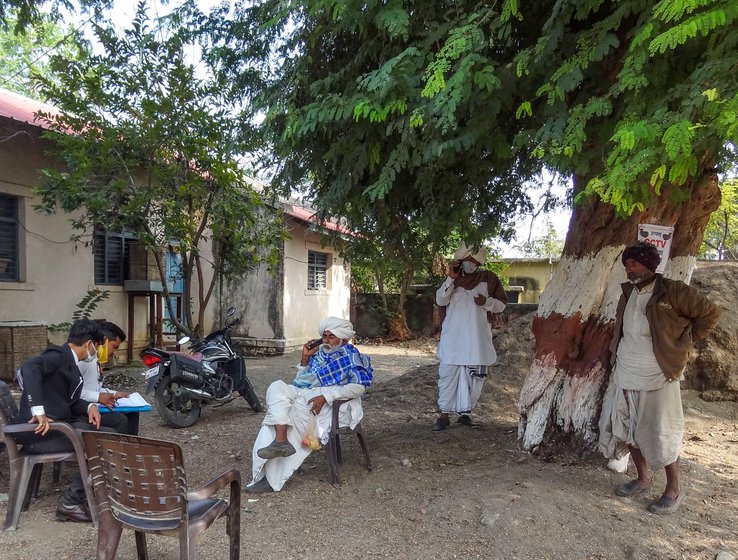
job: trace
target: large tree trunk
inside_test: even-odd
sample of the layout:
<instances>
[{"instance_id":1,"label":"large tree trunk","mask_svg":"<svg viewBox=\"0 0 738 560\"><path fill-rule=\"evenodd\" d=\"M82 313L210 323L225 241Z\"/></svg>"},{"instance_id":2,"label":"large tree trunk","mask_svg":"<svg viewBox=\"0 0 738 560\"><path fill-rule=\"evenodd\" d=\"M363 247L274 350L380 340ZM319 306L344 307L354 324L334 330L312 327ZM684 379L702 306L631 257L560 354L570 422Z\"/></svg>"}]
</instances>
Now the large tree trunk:
<instances>
[{"instance_id":1,"label":"large tree trunk","mask_svg":"<svg viewBox=\"0 0 738 560\"><path fill-rule=\"evenodd\" d=\"M536 341L534 358L522 387L519 402L519 440L524 448L530 450L563 445L580 453L595 448L598 435L597 426L602 399L610 371L610 353L608 349L611 340L616 306L621 292L619 286L626 278L620 258L623 248L637 241L637 224L646 223L675 226L670 258L664 276L689 282L696 260L695 256L711 214L720 204L720 194L715 173L706 173L699 182L693 183L689 200L680 204L674 202L673 192L668 189L648 208L627 218L616 217L613 207L597 200L575 207L561 260L556 272L541 297L533 328ZM585 180L580 178L575 187Z\"/></svg>"}]
</instances>

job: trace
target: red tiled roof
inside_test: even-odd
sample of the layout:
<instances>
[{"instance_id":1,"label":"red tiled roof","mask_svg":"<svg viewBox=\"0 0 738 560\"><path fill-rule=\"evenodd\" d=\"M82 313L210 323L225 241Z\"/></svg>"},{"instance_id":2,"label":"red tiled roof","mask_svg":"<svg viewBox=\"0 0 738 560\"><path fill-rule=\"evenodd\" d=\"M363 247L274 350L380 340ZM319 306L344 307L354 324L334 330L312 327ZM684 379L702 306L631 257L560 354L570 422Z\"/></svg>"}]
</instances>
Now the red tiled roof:
<instances>
[{"instance_id":1,"label":"red tiled roof","mask_svg":"<svg viewBox=\"0 0 738 560\"><path fill-rule=\"evenodd\" d=\"M21 95L2 88L0 88L0 117L5 117L14 120L43 128L48 128L48 124L43 120L36 117L35 113L41 111L53 114L60 114L59 110L48 104Z\"/></svg>"},{"instance_id":2,"label":"red tiled roof","mask_svg":"<svg viewBox=\"0 0 738 560\"><path fill-rule=\"evenodd\" d=\"M285 213L304 222L315 224L329 230L335 231L349 235L356 235L352 231L338 223L332 221L318 222L316 213L303 207L286 203L283 208Z\"/></svg>"}]
</instances>

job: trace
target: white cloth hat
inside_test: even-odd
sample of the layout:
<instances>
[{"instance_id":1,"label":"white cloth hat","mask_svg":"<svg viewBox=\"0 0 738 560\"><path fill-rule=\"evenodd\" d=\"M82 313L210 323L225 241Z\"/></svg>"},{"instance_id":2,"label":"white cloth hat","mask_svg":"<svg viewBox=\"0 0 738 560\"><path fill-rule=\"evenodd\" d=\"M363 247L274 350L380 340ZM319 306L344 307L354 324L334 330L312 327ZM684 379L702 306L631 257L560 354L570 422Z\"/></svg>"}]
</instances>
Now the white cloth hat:
<instances>
[{"instance_id":1,"label":"white cloth hat","mask_svg":"<svg viewBox=\"0 0 738 560\"><path fill-rule=\"evenodd\" d=\"M480 264L484 264L486 260L486 251L482 246L477 253L474 253L472 247L467 247L466 243L462 242L459 248L454 255L454 260L461 260L465 258L470 256Z\"/></svg>"},{"instance_id":2,"label":"white cloth hat","mask_svg":"<svg viewBox=\"0 0 738 560\"><path fill-rule=\"evenodd\" d=\"M336 317L326 317L319 323L318 330L319 336L322 337L325 331L329 331L338 338L342 340L345 339L350 339L354 337L355 333L352 323L350 321Z\"/></svg>"}]
</instances>

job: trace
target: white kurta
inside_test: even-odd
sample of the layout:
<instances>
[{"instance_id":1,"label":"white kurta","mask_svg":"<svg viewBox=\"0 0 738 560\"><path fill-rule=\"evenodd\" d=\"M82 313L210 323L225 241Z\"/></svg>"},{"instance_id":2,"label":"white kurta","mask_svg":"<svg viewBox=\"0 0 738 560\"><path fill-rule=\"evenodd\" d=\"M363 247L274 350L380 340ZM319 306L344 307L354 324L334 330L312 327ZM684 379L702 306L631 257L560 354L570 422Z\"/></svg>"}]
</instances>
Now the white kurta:
<instances>
[{"instance_id":1,"label":"white kurta","mask_svg":"<svg viewBox=\"0 0 738 560\"><path fill-rule=\"evenodd\" d=\"M310 406L307 402L312 398L319 395L325 396L327 402L318 416L319 433L323 444L327 443L332 417L332 402L337 399L354 399L341 407L339 415L339 426L355 428L364 416L360 397L365 391L365 386L357 384L301 389L279 380L271 383L266 395L267 413L263 421L252 451L252 474L253 483L265 477L274 491L279 491L294 472L303 462L311 452L309 448L302 446L301 441L310 420ZM267 460L258 456L257 451L269 445L274 439L276 435L275 425L289 425L287 440L296 448L296 453L288 457Z\"/></svg>"},{"instance_id":2,"label":"white kurta","mask_svg":"<svg viewBox=\"0 0 738 560\"><path fill-rule=\"evenodd\" d=\"M466 365L490 365L496 362L496 352L494 347L491 326L487 318L487 312L499 313L504 310L505 304L489 296L487 282L481 282L471 290L453 286L453 279L447 278L436 293L436 301L439 306L446 306L446 314L442 326L442 332L436 355L443 364ZM478 306L473 299L480 294L486 296L487 300L484 306Z\"/></svg>"}]
</instances>

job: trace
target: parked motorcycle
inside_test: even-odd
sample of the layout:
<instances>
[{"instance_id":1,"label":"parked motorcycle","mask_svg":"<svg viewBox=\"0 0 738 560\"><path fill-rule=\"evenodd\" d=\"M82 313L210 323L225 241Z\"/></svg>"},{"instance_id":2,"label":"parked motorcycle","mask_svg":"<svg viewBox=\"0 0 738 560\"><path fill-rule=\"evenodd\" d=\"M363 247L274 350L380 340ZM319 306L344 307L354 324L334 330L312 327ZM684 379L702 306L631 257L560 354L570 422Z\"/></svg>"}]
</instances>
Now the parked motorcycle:
<instances>
[{"instance_id":1,"label":"parked motorcycle","mask_svg":"<svg viewBox=\"0 0 738 560\"><path fill-rule=\"evenodd\" d=\"M180 345L189 344L190 352L170 352L151 347L143 350L139 355L149 369L143 373L148 381L146 394L154 391L159 415L167 424L176 428L191 427L199 418L202 406L215 403L224 404L234 399L238 392L256 413L264 410L251 382L246 375L245 360L233 350L230 334L231 328L240 323L240 319L236 318L222 328L211 333L201 340L185 337L178 341ZM226 318L233 316L236 311L232 306L227 312Z\"/></svg>"}]
</instances>

